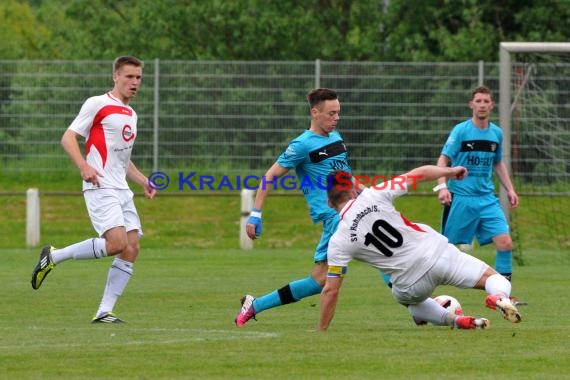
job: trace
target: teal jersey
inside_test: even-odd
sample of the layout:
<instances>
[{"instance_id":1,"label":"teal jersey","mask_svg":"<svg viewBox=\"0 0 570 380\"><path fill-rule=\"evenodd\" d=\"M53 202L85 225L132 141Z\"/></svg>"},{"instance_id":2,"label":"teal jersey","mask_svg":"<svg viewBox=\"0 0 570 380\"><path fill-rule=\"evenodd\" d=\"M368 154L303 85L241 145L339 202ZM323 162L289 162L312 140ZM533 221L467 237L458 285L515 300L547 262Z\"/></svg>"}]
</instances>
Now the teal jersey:
<instances>
[{"instance_id":1,"label":"teal jersey","mask_svg":"<svg viewBox=\"0 0 570 380\"><path fill-rule=\"evenodd\" d=\"M302 191L310 210L310 215L314 223L336 217L336 211L328 206L327 187L327 177L332 171L340 170L352 173L348 160L348 152L340 134L334 130L327 136L318 135L309 130L307 130L291 141L287 148L277 159L277 163L290 170L294 169L297 177L298 187Z\"/></svg>"},{"instance_id":2,"label":"teal jersey","mask_svg":"<svg viewBox=\"0 0 570 380\"><path fill-rule=\"evenodd\" d=\"M465 196L474 196L492 193L494 192L494 185L493 178L494 166L502 160L502 130L496 125L492 123L485 129L478 129L470 119L454 126L442 150L441 154L447 156L451 161L451 166L464 166L468 171L468 175L462 180L449 180L448 185L450 192Z\"/></svg>"}]
</instances>

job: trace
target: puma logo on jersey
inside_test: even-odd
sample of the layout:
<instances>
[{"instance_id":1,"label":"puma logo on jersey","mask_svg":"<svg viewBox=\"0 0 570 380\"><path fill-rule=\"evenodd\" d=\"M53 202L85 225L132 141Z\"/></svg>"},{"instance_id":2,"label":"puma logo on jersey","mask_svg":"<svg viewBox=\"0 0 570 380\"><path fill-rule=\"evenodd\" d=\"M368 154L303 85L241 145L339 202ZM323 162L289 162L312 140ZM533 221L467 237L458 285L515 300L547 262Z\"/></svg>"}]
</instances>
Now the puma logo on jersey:
<instances>
[{"instance_id":1,"label":"puma logo on jersey","mask_svg":"<svg viewBox=\"0 0 570 380\"><path fill-rule=\"evenodd\" d=\"M343 142L344 141L339 140L327 145L322 145L315 149L309 152L309 157L312 163L318 163L323 161L328 160L339 155L347 153L346 147ZM343 157L341 158L344 162L347 159Z\"/></svg>"},{"instance_id":2,"label":"puma logo on jersey","mask_svg":"<svg viewBox=\"0 0 570 380\"><path fill-rule=\"evenodd\" d=\"M462 141L460 151L463 152L488 152L492 153L497 152L499 148L499 144L497 142L490 140L470 140L466 141Z\"/></svg>"}]
</instances>

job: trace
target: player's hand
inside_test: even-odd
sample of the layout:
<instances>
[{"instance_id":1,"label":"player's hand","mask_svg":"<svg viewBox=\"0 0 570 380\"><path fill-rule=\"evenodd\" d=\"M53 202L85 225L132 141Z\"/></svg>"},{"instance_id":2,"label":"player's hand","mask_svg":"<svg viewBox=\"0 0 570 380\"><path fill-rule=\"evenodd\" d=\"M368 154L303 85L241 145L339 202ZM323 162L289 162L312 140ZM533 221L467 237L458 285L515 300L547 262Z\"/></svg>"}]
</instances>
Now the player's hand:
<instances>
[{"instance_id":1,"label":"player's hand","mask_svg":"<svg viewBox=\"0 0 570 380\"><path fill-rule=\"evenodd\" d=\"M439 190L438 194L438 198L439 202L443 205L449 206L451 203L451 194L447 188L442 188L444 189Z\"/></svg>"},{"instance_id":2,"label":"player's hand","mask_svg":"<svg viewBox=\"0 0 570 380\"><path fill-rule=\"evenodd\" d=\"M454 179L460 180L466 177L468 172L466 168L461 166L458 166L451 168L453 173L449 178Z\"/></svg>"},{"instance_id":3,"label":"player's hand","mask_svg":"<svg viewBox=\"0 0 570 380\"><path fill-rule=\"evenodd\" d=\"M148 184L148 178L147 180L143 185L144 189L144 193L145 197L149 199L153 199L156 194L157 190Z\"/></svg>"},{"instance_id":4,"label":"player's hand","mask_svg":"<svg viewBox=\"0 0 570 380\"><path fill-rule=\"evenodd\" d=\"M246 230L247 234L250 239L254 240L260 236L262 232L262 227L261 210L253 208L247 221Z\"/></svg>"},{"instance_id":5,"label":"player's hand","mask_svg":"<svg viewBox=\"0 0 570 380\"><path fill-rule=\"evenodd\" d=\"M519 199L517 194L514 190L507 192L507 195L510 205L511 208L517 208L519 204Z\"/></svg>"},{"instance_id":6,"label":"player's hand","mask_svg":"<svg viewBox=\"0 0 570 380\"><path fill-rule=\"evenodd\" d=\"M100 186L98 177L103 177L99 172L89 165L90 164L85 163L85 165L80 168L80 172L82 177L85 182L91 183L95 186L98 187Z\"/></svg>"}]
</instances>

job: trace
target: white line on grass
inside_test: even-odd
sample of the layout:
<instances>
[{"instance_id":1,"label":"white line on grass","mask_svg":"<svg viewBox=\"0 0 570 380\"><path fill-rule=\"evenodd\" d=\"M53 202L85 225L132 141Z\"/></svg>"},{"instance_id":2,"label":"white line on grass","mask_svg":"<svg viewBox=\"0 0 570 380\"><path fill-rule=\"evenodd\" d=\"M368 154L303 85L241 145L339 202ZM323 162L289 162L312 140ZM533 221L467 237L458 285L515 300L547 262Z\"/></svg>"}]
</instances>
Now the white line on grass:
<instances>
[{"instance_id":1,"label":"white line on grass","mask_svg":"<svg viewBox=\"0 0 570 380\"><path fill-rule=\"evenodd\" d=\"M131 328L127 329L115 328L106 332L102 329L97 327L85 328L50 328L34 326L27 330L58 331L58 334L34 337L34 343L27 342L25 338L19 340L20 344L10 345L0 344L0 349L13 349L26 347L33 348L55 348L82 347L87 345L91 347L99 346L120 345L171 344L194 342L223 341L242 339L268 339L280 337L278 333L235 330L219 330L172 328ZM63 333L70 330L77 331L88 331L89 336L75 337L84 340L80 342L74 342L66 338ZM176 338L166 338L161 334L176 334ZM92 335L94 331L105 334ZM0 330L7 329L0 326ZM99 326L107 328L112 326ZM187 335L181 337L181 333ZM12 334L15 329L11 328Z\"/></svg>"}]
</instances>

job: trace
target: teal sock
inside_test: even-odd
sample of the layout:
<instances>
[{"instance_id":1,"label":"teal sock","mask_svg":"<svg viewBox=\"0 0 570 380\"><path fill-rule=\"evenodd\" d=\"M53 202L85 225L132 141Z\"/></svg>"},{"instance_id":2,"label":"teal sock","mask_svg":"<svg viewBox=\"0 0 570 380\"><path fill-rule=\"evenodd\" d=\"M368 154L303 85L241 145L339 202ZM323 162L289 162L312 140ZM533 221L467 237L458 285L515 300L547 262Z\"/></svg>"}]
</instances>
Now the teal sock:
<instances>
[{"instance_id":1,"label":"teal sock","mask_svg":"<svg viewBox=\"0 0 570 380\"><path fill-rule=\"evenodd\" d=\"M301 280L294 281L289 284L290 289L295 302L299 300L313 295L318 294L322 291L322 287L310 276L306 278Z\"/></svg>"},{"instance_id":2,"label":"teal sock","mask_svg":"<svg viewBox=\"0 0 570 380\"><path fill-rule=\"evenodd\" d=\"M504 275L508 275L512 274L512 250L497 250L496 255L495 268L500 274Z\"/></svg>"},{"instance_id":3,"label":"teal sock","mask_svg":"<svg viewBox=\"0 0 570 380\"><path fill-rule=\"evenodd\" d=\"M256 313L257 314L265 310L281 305L280 298L277 289L261 297L257 298L253 301L253 307Z\"/></svg>"},{"instance_id":4,"label":"teal sock","mask_svg":"<svg viewBox=\"0 0 570 380\"><path fill-rule=\"evenodd\" d=\"M298 301L303 298L320 293L322 288L310 275L306 278L292 282L277 290L271 292L254 300L253 305L256 314L268 309Z\"/></svg>"},{"instance_id":5,"label":"teal sock","mask_svg":"<svg viewBox=\"0 0 570 380\"><path fill-rule=\"evenodd\" d=\"M382 278L386 285L390 287L391 289L392 285L391 280L391 276L384 273L385 272L380 271L380 274Z\"/></svg>"}]
</instances>

